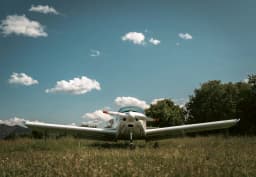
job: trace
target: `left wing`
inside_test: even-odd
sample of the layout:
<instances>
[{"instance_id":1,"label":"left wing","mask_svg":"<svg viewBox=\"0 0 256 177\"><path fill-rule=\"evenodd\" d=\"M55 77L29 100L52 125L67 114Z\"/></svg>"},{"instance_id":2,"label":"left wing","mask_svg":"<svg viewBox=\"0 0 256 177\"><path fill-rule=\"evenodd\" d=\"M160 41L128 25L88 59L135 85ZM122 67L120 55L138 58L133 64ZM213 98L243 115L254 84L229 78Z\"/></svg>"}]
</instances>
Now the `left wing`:
<instances>
[{"instance_id":1,"label":"left wing","mask_svg":"<svg viewBox=\"0 0 256 177\"><path fill-rule=\"evenodd\" d=\"M55 124L36 122L27 121L26 120L25 125L33 130L37 131L46 132L64 133L65 134L80 135L84 138L90 139L105 140L114 141L116 138L116 131L117 130L113 129L95 128L83 127L68 125Z\"/></svg>"},{"instance_id":2,"label":"left wing","mask_svg":"<svg viewBox=\"0 0 256 177\"><path fill-rule=\"evenodd\" d=\"M149 140L163 139L172 137L174 135L186 133L196 132L212 130L219 129L223 129L228 128L235 125L235 124L239 122L239 119L234 119L230 120L227 120L211 122L202 123L194 124L183 125L170 127L159 128L153 129L147 129L146 132L146 139Z\"/></svg>"}]
</instances>

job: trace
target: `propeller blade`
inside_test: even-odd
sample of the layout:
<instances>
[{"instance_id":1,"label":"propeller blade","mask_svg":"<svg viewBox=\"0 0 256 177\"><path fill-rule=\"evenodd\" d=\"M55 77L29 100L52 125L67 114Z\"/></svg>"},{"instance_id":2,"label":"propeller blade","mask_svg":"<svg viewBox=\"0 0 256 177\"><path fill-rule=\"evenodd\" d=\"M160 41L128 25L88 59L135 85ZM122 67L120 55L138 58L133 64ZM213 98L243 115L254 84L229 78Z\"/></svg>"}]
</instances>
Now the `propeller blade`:
<instances>
[{"instance_id":1,"label":"propeller blade","mask_svg":"<svg viewBox=\"0 0 256 177\"><path fill-rule=\"evenodd\" d=\"M140 120L143 120L151 122L158 121L159 121L159 119L155 119L153 118L147 117L143 114L135 112L124 113L111 111L105 110L103 110L103 113L108 114L114 116L118 116L123 118L130 117L136 118Z\"/></svg>"},{"instance_id":2,"label":"propeller blade","mask_svg":"<svg viewBox=\"0 0 256 177\"><path fill-rule=\"evenodd\" d=\"M111 111L103 110L103 113L108 114L114 116L126 117L128 116L124 113L116 112Z\"/></svg>"},{"instance_id":3,"label":"propeller blade","mask_svg":"<svg viewBox=\"0 0 256 177\"><path fill-rule=\"evenodd\" d=\"M153 122L155 120L153 118L147 117L146 116L146 121Z\"/></svg>"},{"instance_id":4,"label":"propeller blade","mask_svg":"<svg viewBox=\"0 0 256 177\"><path fill-rule=\"evenodd\" d=\"M159 120L159 119L148 117L140 117L139 119L148 121L149 122L158 122Z\"/></svg>"}]
</instances>

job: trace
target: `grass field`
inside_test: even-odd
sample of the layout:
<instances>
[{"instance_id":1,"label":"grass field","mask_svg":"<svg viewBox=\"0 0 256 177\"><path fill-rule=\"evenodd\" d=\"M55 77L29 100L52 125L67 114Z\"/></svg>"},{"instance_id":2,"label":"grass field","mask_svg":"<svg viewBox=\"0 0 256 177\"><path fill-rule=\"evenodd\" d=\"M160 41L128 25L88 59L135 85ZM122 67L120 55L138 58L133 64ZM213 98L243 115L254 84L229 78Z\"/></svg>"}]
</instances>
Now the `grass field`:
<instances>
[{"instance_id":1,"label":"grass field","mask_svg":"<svg viewBox=\"0 0 256 177\"><path fill-rule=\"evenodd\" d=\"M74 139L72 138L66 138L55 140L51 139L45 140L19 139L8 141L0 141L0 177L19 176L30 177L39 176L68 176L66 177L76 176L136 176L140 177L145 176L149 177L154 176L164 177L165 176L193 176L197 177L201 176L205 177L210 176L214 177L227 176L256 176L256 137L227 137L218 136L216 137L176 138L163 141L159 141L160 148L153 149L153 142L146 143L141 141L135 142L138 147L134 150L130 150L121 142L108 144L108 143Z\"/></svg>"}]
</instances>

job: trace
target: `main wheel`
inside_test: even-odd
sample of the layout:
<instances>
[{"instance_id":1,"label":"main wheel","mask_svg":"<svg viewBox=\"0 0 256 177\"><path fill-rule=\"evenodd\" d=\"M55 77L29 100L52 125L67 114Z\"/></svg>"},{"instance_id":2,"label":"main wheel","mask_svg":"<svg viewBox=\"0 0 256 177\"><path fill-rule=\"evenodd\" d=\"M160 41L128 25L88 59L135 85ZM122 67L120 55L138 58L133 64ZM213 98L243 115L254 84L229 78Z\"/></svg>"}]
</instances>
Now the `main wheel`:
<instances>
[{"instance_id":1,"label":"main wheel","mask_svg":"<svg viewBox=\"0 0 256 177\"><path fill-rule=\"evenodd\" d=\"M159 148L160 147L158 142L155 142L153 146L153 148Z\"/></svg>"},{"instance_id":2,"label":"main wheel","mask_svg":"<svg viewBox=\"0 0 256 177\"><path fill-rule=\"evenodd\" d=\"M133 150L137 147L132 143L130 143L129 146L130 149Z\"/></svg>"}]
</instances>

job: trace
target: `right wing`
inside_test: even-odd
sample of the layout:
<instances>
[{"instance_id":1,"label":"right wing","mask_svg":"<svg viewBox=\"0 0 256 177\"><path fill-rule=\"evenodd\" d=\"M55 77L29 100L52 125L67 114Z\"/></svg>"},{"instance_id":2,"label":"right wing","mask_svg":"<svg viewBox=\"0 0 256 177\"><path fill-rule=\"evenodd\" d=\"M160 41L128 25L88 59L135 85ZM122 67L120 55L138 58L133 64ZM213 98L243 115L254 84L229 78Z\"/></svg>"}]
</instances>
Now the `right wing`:
<instances>
[{"instance_id":1,"label":"right wing","mask_svg":"<svg viewBox=\"0 0 256 177\"><path fill-rule=\"evenodd\" d=\"M114 129L94 128L87 127L83 127L68 125L55 124L36 122L26 121L25 124L27 127L35 131L46 132L61 133L66 134L79 135L83 137L84 138L90 139L103 140L114 141L116 138L116 130Z\"/></svg>"},{"instance_id":2,"label":"right wing","mask_svg":"<svg viewBox=\"0 0 256 177\"><path fill-rule=\"evenodd\" d=\"M197 132L212 130L228 128L235 125L235 124L239 122L239 119L234 119L230 120L227 120L211 122L184 125L168 127L151 129L147 129L146 132L146 139L149 140L153 140L169 138L173 136L174 135L186 133Z\"/></svg>"}]
</instances>

